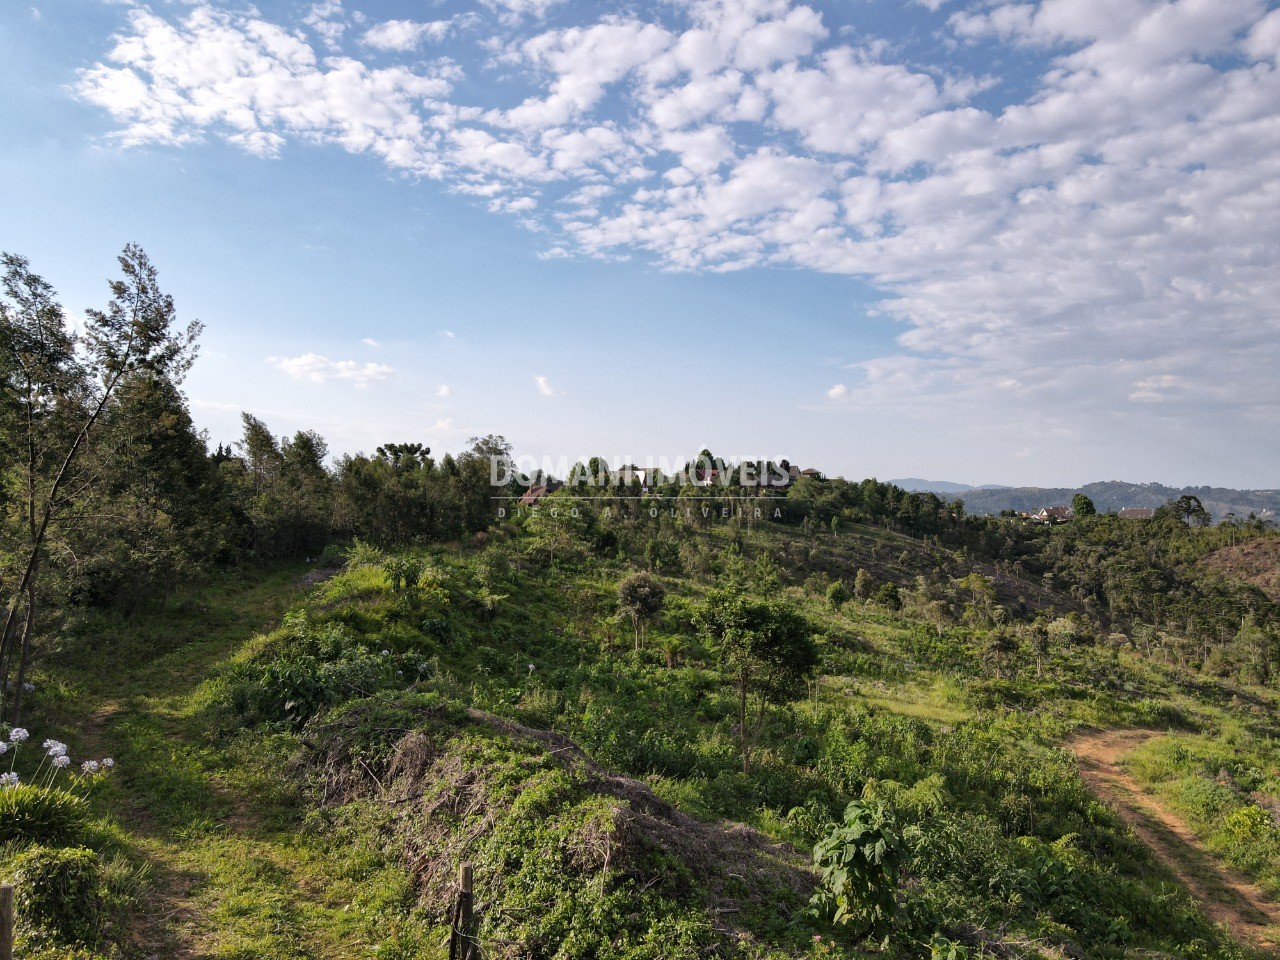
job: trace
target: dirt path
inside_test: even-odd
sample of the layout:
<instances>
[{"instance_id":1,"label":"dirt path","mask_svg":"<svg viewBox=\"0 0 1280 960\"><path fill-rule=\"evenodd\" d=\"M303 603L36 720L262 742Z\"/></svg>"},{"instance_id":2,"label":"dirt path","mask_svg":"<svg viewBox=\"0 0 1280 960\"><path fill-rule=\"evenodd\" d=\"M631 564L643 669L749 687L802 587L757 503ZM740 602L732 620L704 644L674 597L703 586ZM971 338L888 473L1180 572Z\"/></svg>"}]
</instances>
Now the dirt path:
<instances>
[{"instance_id":1,"label":"dirt path","mask_svg":"<svg viewBox=\"0 0 1280 960\"><path fill-rule=\"evenodd\" d=\"M208 732L198 710L191 706L203 681L255 634L271 630L298 595L297 570L288 568L229 584L205 604L193 603L129 622L128 630L143 634L125 654L105 659L88 649L66 667L90 712L66 719L77 731L78 743L91 754L116 757L113 805L115 818L151 871L145 899L132 912L122 952L129 960L203 960L229 952L226 918L214 918L213 913L235 896L289 905L306 897L288 871L246 878L221 864L265 861L282 843L238 785L226 783L226 758L208 748ZM282 949L275 953L244 951L243 956L304 958L313 956L303 948Z\"/></svg>"},{"instance_id":2,"label":"dirt path","mask_svg":"<svg viewBox=\"0 0 1280 960\"><path fill-rule=\"evenodd\" d=\"M1212 855L1178 815L1166 807L1158 798L1146 792L1118 765L1121 757L1149 739L1163 735L1158 731L1139 729L1088 731L1065 744L1077 754L1082 776L1096 797L1111 805L1160 862L1172 872L1199 903L1206 916L1214 923L1225 924L1235 938L1254 947L1273 948L1280 942L1280 906L1274 903L1256 886Z\"/></svg>"}]
</instances>

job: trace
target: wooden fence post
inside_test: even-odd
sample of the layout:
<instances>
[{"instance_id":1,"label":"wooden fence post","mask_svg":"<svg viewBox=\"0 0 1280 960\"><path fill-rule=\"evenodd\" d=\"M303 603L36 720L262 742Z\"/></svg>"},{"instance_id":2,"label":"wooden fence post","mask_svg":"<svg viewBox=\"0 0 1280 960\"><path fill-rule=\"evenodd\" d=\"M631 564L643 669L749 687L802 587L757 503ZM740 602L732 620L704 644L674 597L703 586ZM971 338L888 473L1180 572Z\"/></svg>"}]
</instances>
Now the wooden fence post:
<instances>
[{"instance_id":1,"label":"wooden fence post","mask_svg":"<svg viewBox=\"0 0 1280 960\"><path fill-rule=\"evenodd\" d=\"M13 960L13 945L15 932L14 887L10 884L1 884L0 889L0 960Z\"/></svg>"},{"instance_id":2,"label":"wooden fence post","mask_svg":"<svg viewBox=\"0 0 1280 960\"><path fill-rule=\"evenodd\" d=\"M461 869L460 886L460 917L463 942L462 960L475 960L476 956L474 933L473 913L474 907L473 872L471 864L464 864Z\"/></svg>"},{"instance_id":3,"label":"wooden fence post","mask_svg":"<svg viewBox=\"0 0 1280 960\"><path fill-rule=\"evenodd\" d=\"M463 864L460 871L460 881L458 895L454 910L449 946L449 960L480 960L474 936L473 912L474 908L473 873L471 864ZM0 960L10 960L1 956Z\"/></svg>"}]
</instances>

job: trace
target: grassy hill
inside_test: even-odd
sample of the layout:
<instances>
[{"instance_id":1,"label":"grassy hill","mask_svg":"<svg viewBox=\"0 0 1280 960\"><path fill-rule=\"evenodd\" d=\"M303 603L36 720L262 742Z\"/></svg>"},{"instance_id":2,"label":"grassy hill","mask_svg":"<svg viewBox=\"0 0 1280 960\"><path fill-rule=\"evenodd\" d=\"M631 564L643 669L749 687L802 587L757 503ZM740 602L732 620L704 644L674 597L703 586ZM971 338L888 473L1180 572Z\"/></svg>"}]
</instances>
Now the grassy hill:
<instances>
[{"instance_id":1,"label":"grassy hill","mask_svg":"<svg viewBox=\"0 0 1280 960\"><path fill-rule=\"evenodd\" d=\"M1188 822L1217 860L1247 873L1270 898L1280 896L1280 757L1273 688L1194 669L1117 631L1095 628L1072 585L874 526L712 525L703 530L624 529L602 550L597 529L500 526L463 545L388 555L360 545L329 565L214 583L157 615L85 614L37 681L32 730L119 761L73 840L97 853L98 932L80 940L57 925L23 928L28 956L177 956L229 958L444 957L456 873L464 861L475 866L480 942L486 957L1120 957L1242 957L1269 935L1215 928L1165 865L1087 788L1065 743L1081 728L1150 728L1159 733L1133 771ZM711 598L726 587L797 611L815 642L816 667L808 677L748 706L762 718L750 773L742 772L738 694L722 650L698 627ZM887 873L858 862L892 908L880 919L850 890L848 923L833 923L832 874L813 862L814 849L852 823L872 823L893 851ZM651 565L666 596L642 643L619 602L619 581ZM1042 649L998 622L1037 617L1064 625ZM8 870L28 854L9 847Z\"/></svg>"}]
</instances>

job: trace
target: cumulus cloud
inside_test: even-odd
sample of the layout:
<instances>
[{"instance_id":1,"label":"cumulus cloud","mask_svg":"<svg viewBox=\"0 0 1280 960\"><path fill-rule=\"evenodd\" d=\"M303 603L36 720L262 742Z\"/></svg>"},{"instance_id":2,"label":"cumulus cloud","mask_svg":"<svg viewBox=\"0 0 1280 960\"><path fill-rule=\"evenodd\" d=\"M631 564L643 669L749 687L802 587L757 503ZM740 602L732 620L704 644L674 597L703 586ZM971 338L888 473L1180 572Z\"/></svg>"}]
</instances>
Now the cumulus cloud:
<instances>
[{"instance_id":1,"label":"cumulus cloud","mask_svg":"<svg viewBox=\"0 0 1280 960\"><path fill-rule=\"evenodd\" d=\"M844 399L848 394L848 389L845 384L836 384L827 391L828 400L837 401Z\"/></svg>"},{"instance_id":2,"label":"cumulus cloud","mask_svg":"<svg viewBox=\"0 0 1280 960\"><path fill-rule=\"evenodd\" d=\"M559 5L550 0L489 0L466 79L504 81L461 85L461 63L371 66L356 55L370 47L419 56L416 22L375 25L354 40L338 0L309 7L303 26L227 12L200 0L180 10L133 9L109 52L78 78L77 93L114 116L120 143L185 145L212 135L261 156L276 156L293 143L330 143L446 185L538 229L544 258L647 256L666 269L722 271L781 265L863 278L885 293L877 314L901 325L897 348L855 365L843 397L932 416L940 402L975 415L998 407L1004 430L1052 431L1118 409L1189 418L1225 410L1254 429L1280 426L1280 324L1274 310L1280 287L1273 265L1280 257L1280 13L1263 0L1006 0L965 4L918 0L947 24L933 63L857 30L833 36L818 11L794 0L694 0L613 7ZM981 47L987 61L1031 63L1033 72L1013 78L970 75L945 52L956 44Z\"/></svg>"},{"instance_id":3,"label":"cumulus cloud","mask_svg":"<svg viewBox=\"0 0 1280 960\"><path fill-rule=\"evenodd\" d=\"M366 387L371 383L388 379L396 373L391 366L374 363L360 363L350 360L336 361L314 353L308 353L295 357L277 357L267 358L270 364L293 379L319 383L335 381L348 382L360 388Z\"/></svg>"},{"instance_id":4,"label":"cumulus cloud","mask_svg":"<svg viewBox=\"0 0 1280 960\"><path fill-rule=\"evenodd\" d=\"M440 385L436 392L436 396L444 398L450 397L453 395L453 391L451 387L447 385Z\"/></svg>"},{"instance_id":5,"label":"cumulus cloud","mask_svg":"<svg viewBox=\"0 0 1280 960\"><path fill-rule=\"evenodd\" d=\"M375 339L366 337L367 338L362 338L361 343L366 346L372 348L378 348L381 346L380 342Z\"/></svg>"},{"instance_id":6,"label":"cumulus cloud","mask_svg":"<svg viewBox=\"0 0 1280 960\"><path fill-rule=\"evenodd\" d=\"M365 31L361 39L362 45L384 51L408 52L416 49L426 42L438 42L447 36L452 26L452 22L448 20L421 22L406 20L390 20L377 24Z\"/></svg>"},{"instance_id":7,"label":"cumulus cloud","mask_svg":"<svg viewBox=\"0 0 1280 960\"><path fill-rule=\"evenodd\" d=\"M550 383L547 377L543 375L535 375L533 378L536 384L538 392L545 397L555 397L564 395L564 391L554 388Z\"/></svg>"}]
</instances>

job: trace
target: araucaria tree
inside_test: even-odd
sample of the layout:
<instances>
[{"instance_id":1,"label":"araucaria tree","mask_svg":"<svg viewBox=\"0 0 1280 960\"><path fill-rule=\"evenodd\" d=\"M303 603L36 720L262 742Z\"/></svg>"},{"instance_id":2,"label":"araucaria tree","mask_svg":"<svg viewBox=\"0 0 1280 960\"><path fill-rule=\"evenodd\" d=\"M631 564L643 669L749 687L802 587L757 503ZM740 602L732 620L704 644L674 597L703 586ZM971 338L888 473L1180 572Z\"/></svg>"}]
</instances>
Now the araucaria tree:
<instances>
[{"instance_id":1,"label":"araucaria tree","mask_svg":"<svg viewBox=\"0 0 1280 960\"><path fill-rule=\"evenodd\" d=\"M751 756L759 741L768 703L784 700L797 693L817 663L817 651L809 623L789 604L781 600L758 600L732 588L710 593L694 619L699 630L717 649L724 669L734 679L739 699L739 740L744 774L750 774ZM754 720L749 722L749 701L753 696L758 700Z\"/></svg>"},{"instance_id":2,"label":"araucaria tree","mask_svg":"<svg viewBox=\"0 0 1280 960\"><path fill-rule=\"evenodd\" d=\"M140 247L128 245L119 257L122 278L110 283L111 299L104 310L87 310L84 335L71 332L51 286L31 271L25 258L4 254L3 295L0 299L0 448L6 454L0 464L4 490L2 586L6 607L0 643L0 693L13 677L10 711L14 723L19 715L51 550L63 544L67 531L92 520L94 497L113 467L111 444L128 442L127 431L108 428L129 418L121 413L121 398L137 381L179 383L192 362L199 323L177 331L173 300L159 290L155 270Z\"/></svg>"}]
</instances>

